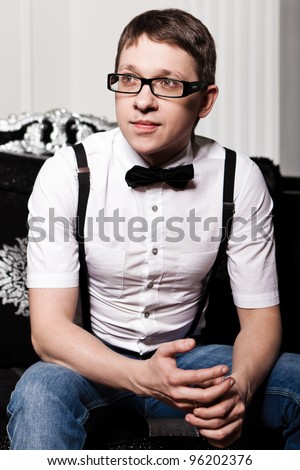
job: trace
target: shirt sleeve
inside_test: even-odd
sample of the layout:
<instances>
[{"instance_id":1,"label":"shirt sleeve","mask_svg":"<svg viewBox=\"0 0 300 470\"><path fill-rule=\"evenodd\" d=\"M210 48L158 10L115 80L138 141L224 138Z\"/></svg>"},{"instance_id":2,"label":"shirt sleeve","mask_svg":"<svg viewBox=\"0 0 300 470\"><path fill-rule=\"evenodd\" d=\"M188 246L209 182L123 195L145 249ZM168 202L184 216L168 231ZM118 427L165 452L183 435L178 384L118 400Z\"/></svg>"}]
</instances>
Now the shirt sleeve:
<instances>
[{"instance_id":1,"label":"shirt sleeve","mask_svg":"<svg viewBox=\"0 0 300 470\"><path fill-rule=\"evenodd\" d=\"M79 270L78 251L75 235L75 227L77 204L77 195L78 189L75 157L71 148L66 148L59 151L45 162L38 175L28 205L29 210L28 221L29 230L28 235L27 264L27 284L29 288L36 287L55 288L78 287L78 274Z\"/></svg>"},{"instance_id":2,"label":"shirt sleeve","mask_svg":"<svg viewBox=\"0 0 300 470\"><path fill-rule=\"evenodd\" d=\"M275 258L275 246L272 216L273 203L268 191L264 178L259 168L255 163L248 159L246 164L242 157L242 162L237 167L237 178L243 179L243 185L239 187L235 199L235 210L232 231L228 246L228 266L234 302L237 307L244 308L262 308L277 305L279 300L276 263Z\"/></svg>"}]
</instances>

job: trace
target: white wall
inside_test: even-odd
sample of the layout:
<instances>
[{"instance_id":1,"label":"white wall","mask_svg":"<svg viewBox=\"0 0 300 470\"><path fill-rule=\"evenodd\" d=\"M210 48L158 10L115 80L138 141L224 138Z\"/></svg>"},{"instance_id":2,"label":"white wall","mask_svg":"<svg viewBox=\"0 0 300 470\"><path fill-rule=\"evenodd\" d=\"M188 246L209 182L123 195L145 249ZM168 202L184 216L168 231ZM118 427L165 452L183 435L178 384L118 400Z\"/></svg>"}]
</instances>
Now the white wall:
<instances>
[{"instance_id":1,"label":"white wall","mask_svg":"<svg viewBox=\"0 0 300 470\"><path fill-rule=\"evenodd\" d=\"M281 2L281 22L280 26L281 30L281 60L280 101L280 154L281 170L284 174L291 175L300 175L300 158L299 143L298 139L300 128L300 55L299 51L300 41L300 0L286 0Z\"/></svg>"},{"instance_id":2,"label":"white wall","mask_svg":"<svg viewBox=\"0 0 300 470\"><path fill-rule=\"evenodd\" d=\"M106 88L106 74L113 70L115 54L118 38L124 26L132 17L148 8L180 7L200 18L209 28L216 40L218 55L217 82L220 88L220 94L213 112L199 124L197 132L213 137L223 144L251 155L263 155L271 157L282 165L282 155L280 148L280 4L288 0L207 0L153 0L149 3L136 0L127 0L123 3L97 0L0 0L1 27L0 32L0 53L2 64L0 78L0 118L5 118L10 112L35 111L43 112L56 107L65 107L71 111L89 113L114 119L114 97ZM288 173L293 171L293 161L298 158L294 152L288 165L283 166ZM289 152L293 153L293 141Z\"/></svg>"},{"instance_id":3,"label":"white wall","mask_svg":"<svg viewBox=\"0 0 300 470\"><path fill-rule=\"evenodd\" d=\"M0 58L1 62L0 85L0 117L5 117L8 111L20 111L22 104L22 95L24 91L22 88L22 45L21 38L22 32L20 16L20 0L12 0L8 2L1 0L0 5L0 16L1 20L0 37Z\"/></svg>"}]
</instances>

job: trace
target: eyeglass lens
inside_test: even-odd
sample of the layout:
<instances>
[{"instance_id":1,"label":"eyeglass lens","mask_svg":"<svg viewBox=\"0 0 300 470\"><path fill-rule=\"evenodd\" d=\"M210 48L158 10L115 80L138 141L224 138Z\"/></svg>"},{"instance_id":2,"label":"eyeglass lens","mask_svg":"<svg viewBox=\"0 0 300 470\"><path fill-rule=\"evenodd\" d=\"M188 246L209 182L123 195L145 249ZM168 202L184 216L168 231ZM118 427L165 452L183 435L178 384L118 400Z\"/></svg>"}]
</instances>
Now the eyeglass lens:
<instances>
[{"instance_id":1,"label":"eyeglass lens","mask_svg":"<svg viewBox=\"0 0 300 470\"><path fill-rule=\"evenodd\" d=\"M110 77L110 86L112 90L116 92L127 93L138 93L141 89L143 84L143 80L141 78L130 75L115 74ZM152 92L156 95L175 97L181 96L184 90L184 86L182 82L174 79L166 78L159 78L155 79L152 79L150 85Z\"/></svg>"}]
</instances>

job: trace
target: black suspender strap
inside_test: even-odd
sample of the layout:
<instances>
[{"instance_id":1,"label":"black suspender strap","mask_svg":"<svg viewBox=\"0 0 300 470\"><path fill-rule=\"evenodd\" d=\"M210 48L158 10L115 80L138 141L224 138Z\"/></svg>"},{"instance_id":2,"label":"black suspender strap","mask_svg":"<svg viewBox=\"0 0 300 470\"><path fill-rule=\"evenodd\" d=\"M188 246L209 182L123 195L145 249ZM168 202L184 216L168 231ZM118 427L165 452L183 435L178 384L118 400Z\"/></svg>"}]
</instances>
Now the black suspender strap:
<instances>
[{"instance_id":1,"label":"black suspender strap","mask_svg":"<svg viewBox=\"0 0 300 470\"><path fill-rule=\"evenodd\" d=\"M78 176L79 188L76 227L76 239L78 243L80 267L79 276L83 326L86 330L91 331L90 304L88 285L88 272L85 255L84 240L84 230L86 211L90 188L90 171L88 167L87 158L83 144L80 143L73 146L76 157L78 169ZM222 236L216 259L210 272L208 275L208 279L203 292L199 301L197 312L186 337L193 335L196 329L208 299L210 287L215 274L226 251L229 236L230 236L234 211L234 204L233 200L234 194L234 184L236 160L236 153L229 149L225 148L226 152L224 166L223 201L222 232Z\"/></svg>"},{"instance_id":2,"label":"black suspender strap","mask_svg":"<svg viewBox=\"0 0 300 470\"><path fill-rule=\"evenodd\" d=\"M233 150L225 148L226 155L225 162L224 176L223 193L223 220L222 227L223 231L222 242L225 236L225 244L224 248L226 249L227 244L231 231L232 223L234 212L234 182L235 178L236 158L236 154Z\"/></svg>"},{"instance_id":3,"label":"black suspender strap","mask_svg":"<svg viewBox=\"0 0 300 470\"><path fill-rule=\"evenodd\" d=\"M82 317L82 322L84 329L91 331L90 302L88 284L89 284L88 277L88 271L86 262L84 240L84 229L87 205L90 189L90 172L87 161L86 153L83 144L80 143L73 146L77 162L78 172L78 182L79 186L76 225L76 239L78 243L78 248L80 267L79 276Z\"/></svg>"},{"instance_id":4,"label":"black suspender strap","mask_svg":"<svg viewBox=\"0 0 300 470\"><path fill-rule=\"evenodd\" d=\"M200 297L196 314L194 319L185 337L193 336L199 323L199 322L208 300L211 285L218 268L220 265L222 258L225 254L231 230L234 211L234 184L236 161L236 153L229 149L225 148L224 176L223 189L223 204L222 227L222 236L217 255L214 263L208 275L207 281Z\"/></svg>"}]
</instances>

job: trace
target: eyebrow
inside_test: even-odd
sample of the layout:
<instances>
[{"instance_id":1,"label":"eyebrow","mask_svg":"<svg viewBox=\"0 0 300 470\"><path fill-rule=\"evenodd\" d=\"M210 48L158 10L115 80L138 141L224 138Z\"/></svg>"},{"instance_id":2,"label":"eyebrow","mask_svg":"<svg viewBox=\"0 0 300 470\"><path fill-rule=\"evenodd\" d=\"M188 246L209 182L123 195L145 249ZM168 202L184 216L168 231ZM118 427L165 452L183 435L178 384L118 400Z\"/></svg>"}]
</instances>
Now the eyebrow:
<instances>
[{"instance_id":1,"label":"eyebrow","mask_svg":"<svg viewBox=\"0 0 300 470\"><path fill-rule=\"evenodd\" d=\"M171 76L180 80L186 80L186 77L185 77L180 73L174 70L173 71L166 69L162 69L158 72L160 73L155 74L157 78L161 78ZM120 70L125 69L138 75L139 76L140 75L137 69L134 65L128 64L122 64L122 66L118 68L122 69Z\"/></svg>"}]
</instances>

